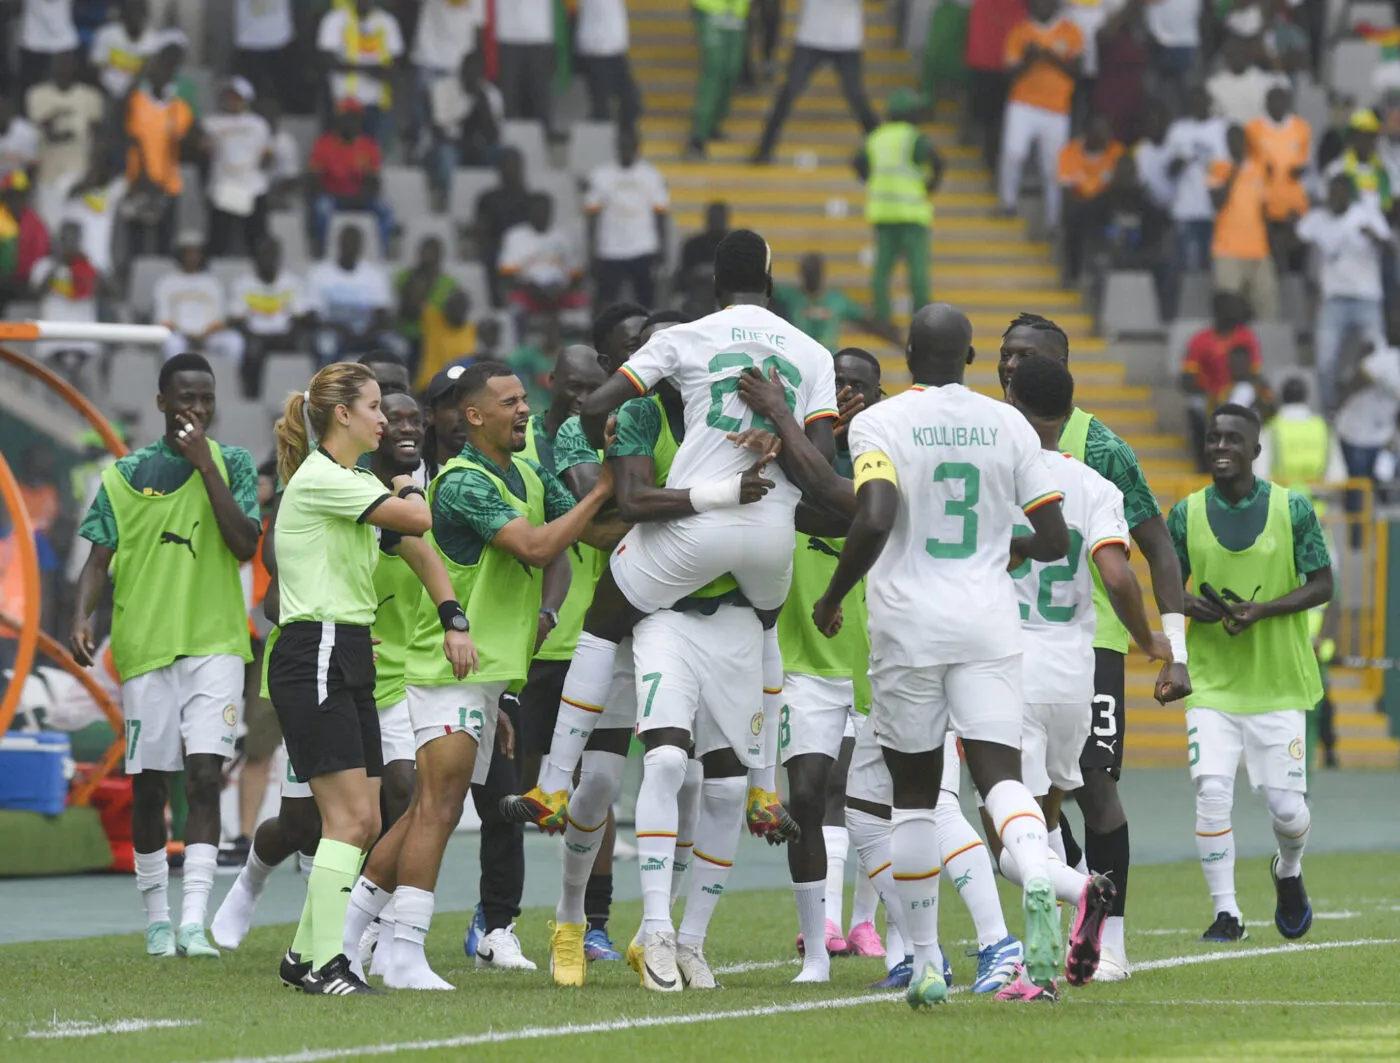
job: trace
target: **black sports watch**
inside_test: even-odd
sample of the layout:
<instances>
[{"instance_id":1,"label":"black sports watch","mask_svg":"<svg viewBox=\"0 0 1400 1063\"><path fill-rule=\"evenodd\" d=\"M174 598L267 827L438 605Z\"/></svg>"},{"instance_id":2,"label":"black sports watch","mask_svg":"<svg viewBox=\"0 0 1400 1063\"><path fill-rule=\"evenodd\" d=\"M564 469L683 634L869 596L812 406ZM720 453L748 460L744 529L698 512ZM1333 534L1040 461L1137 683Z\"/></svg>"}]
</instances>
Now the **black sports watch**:
<instances>
[{"instance_id":1,"label":"black sports watch","mask_svg":"<svg viewBox=\"0 0 1400 1063\"><path fill-rule=\"evenodd\" d=\"M440 618L444 631L469 632L470 626L467 616L457 601L449 600L439 605L438 609Z\"/></svg>"}]
</instances>

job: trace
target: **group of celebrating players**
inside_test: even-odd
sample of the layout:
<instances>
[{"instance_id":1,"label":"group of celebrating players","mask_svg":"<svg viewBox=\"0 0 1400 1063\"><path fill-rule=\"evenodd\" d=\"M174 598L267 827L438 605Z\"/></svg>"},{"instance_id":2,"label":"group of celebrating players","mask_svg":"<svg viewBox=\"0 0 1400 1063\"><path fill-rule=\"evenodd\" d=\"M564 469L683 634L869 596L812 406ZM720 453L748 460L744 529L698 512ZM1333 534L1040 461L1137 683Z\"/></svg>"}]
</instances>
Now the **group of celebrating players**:
<instances>
[{"instance_id":1,"label":"group of celebrating players","mask_svg":"<svg viewBox=\"0 0 1400 1063\"><path fill-rule=\"evenodd\" d=\"M953 971L938 941L939 880L946 869L977 925L976 991L1011 1000L1056 1000L1060 975L1073 985L1130 977L1123 928L1129 869L1128 828L1117 791L1124 741L1124 658L1130 643L1161 662L1157 700L1184 699L1200 853L1216 914L1205 940L1241 940L1229 803L1241 758L1275 825L1276 927L1299 938L1312 922L1300 864L1308 827L1302 714L1321 698L1305 613L1331 598L1331 559L1305 497L1252 476L1260 424L1249 409L1217 409L1206 440L1215 481L1163 517L1127 444L1074 404L1066 335L1048 319L1022 314L1002 337L1000 403L963 386L974 355L970 319L945 303L915 313L906 350L913 387L885 398L877 359L855 347L833 354L770 310L772 253L760 235L738 229L720 243L715 260L716 312L694 321L629 307L606 310L602 339L559 355L547 410L533 413L512 370L491 360L439 373L419 406L391 364L333 364L288 400L276 430L281 497L264 533L249 488L252 458L205 436L215 410L213 373L198 354L169 359L158 382L167 435L111 467L81 533L92 541L72 643L80 659L93 653L89 617L109 576L114 585L113 660L123 680L137 883L146 905L148 954L218 956L204 927L217 846L219 769L233 751L249 637L238 568L260 549L270 575L262 684L280 723L289 763L278 816L260 825L248 860L209 928L218 946L239 947L271 869L297 852L312 854L305 909L279 971L285 984L318 995L372 994L365 965L391 989L450 989L425 954L441 860L472 787L485 783L494 757L521 755L524 793L500 801L501 818L563 834L563 872L549 961L555 983L584 985L590 958L619 958L592 940L585 898L599 853L611 847L611 814L634 733L646 748L635 822L644 919L625 952L646 989L716 988L703 945L745 827L787 849L804 961L795 982L827 982L832 954L885 955L888 977L915 1008L945 1001ZM190 802L180 922L168 915L164 812L168 774L184 767ZM477 943L477 966L532 967L507 926ZM1147 558L1164 630L1153 632L1128 556L1133 541ZM1007 932L992 858L1023 891L1023 935ZM979 796L990 853L957 801L963 761ZM842 928L843 866L851 842L860 861L851 923ZM1059 811L1068 792L1085 815L1082 852ZM500 706L518 691L520 733ZM887 911L884 943L873 925L877 899ZM1073 906L1065 941L1057 904Z\"/></svg>"}]
</instances>

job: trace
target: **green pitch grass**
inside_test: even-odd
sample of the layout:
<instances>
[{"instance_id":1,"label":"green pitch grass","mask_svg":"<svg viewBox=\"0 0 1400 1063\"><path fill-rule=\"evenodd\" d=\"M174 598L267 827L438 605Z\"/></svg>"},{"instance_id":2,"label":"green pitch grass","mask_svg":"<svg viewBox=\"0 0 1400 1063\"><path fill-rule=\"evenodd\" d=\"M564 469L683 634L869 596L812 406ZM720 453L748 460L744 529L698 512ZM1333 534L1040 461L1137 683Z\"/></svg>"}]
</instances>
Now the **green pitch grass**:
<instances>
[{"instance_id":1,"label":"green pitch grass","mask_svg":"<svg viewBox=\"0 0 1400 1063\"><path fill-rule=\"evenodd\" d=\"M1394 854L1311 858L1306 875L1318 918L1303 947L1285 944L1272 925L1273 894L1264 860L1244 860L1237 870L1243 904L1251 940L1236 946L1207 946L1195 941L1212 916L1195 863L1133 869L1129 950L1139 972L1129 983L1063 990L1060 1005L999 1004L961 992L934 1012L911 1013L900 994L867 994L864 985L884 974L880 960L837 958L830 985L793 987L795 915L786 891L735 893L720 903L708 954L726 988L712 993L646 994L624 963L593 964L584 989L555 988L547 973L548 912L528 911L517 927L527 953L541 965L537 973L475 972L460 950L467 913L444 915L435 921L429 951L436 970L460 987L456 993L394 993L376 998L312 998L281 988L274 973L291 928L256 929L240 950L215 961L146 959L137 935L0 947L0 1058L10 1063L204 1061L316 1061L394 1056L412 1061L697 1059L751 1061L950 1059L960 1063L1037 1059L1226 1060L1249 1063L1279 1060L1400 1059L1400 985L1393 976L1400 933ZM962 954L972 933L965 908L945 885L941 926L959 987L968 985L976 963ZM637 904L616 909L613 929L620 940L637 925ZM196 1022L120 1033L116 1023ZM1021 924L1014 895L1002 885L1012 932ZM135 902L115 880L112 903Z\"/></svg>"}]
</instances>

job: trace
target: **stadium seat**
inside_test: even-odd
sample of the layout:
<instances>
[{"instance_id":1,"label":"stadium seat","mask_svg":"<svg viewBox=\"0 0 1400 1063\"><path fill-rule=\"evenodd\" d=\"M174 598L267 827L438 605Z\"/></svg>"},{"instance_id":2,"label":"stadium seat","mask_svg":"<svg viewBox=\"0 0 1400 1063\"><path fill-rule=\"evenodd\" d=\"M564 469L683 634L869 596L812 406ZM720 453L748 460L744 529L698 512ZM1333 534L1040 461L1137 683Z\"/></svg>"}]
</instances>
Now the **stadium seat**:
<instances>
[{"instance_id":1,"label":"stadium seat","mask_svg":"<svg viewBox=\"0 0 1400 1063\"><path fill-rule=\"evenodd\" d=\"M1396 26L1396 14L1393 6L1383 0L1357 0L1348 5L1345 15L1347 28L1352 28L1362 24L1368 24L1375 28L1391 28Z\"/></svg>"},{"instance_id":2,"label":"stadium seat","mask_svg":"<svg viewBox=\"0 0 1400 1063\"><path fill-rule=\"evenodd\" d=\"M616 160L616 124L611 122L589 122L576 123L571 129L568 150L567 172L579 178L586 178L596 167Z\"/></svg>"},{"instance_id":3,"label":"stadium seat","mask_svg":"<svg viewBox=\"0 0 1400 1063\"><path fill-rule=\"evenodd\" d=\"M1322 132L1331 125L1330 114L1330 106L1326 88L1320 85L1309 75L1305 73L1298 75L1295 81L1295 111L1310 124L1315 139L1320 138Z\"/></svg>"},{"instance_id":4,"label":"stadium seat","mask_svg":"<svg viewBox=\"0 0 1400 1063\"><path fill-rule=\"evenodd\" d=\"M483 193L497 186L499 182L496 172L492 170L473 168L457 168L454 173L449 205L449 215L454 222L459 223L469 222L475 218L477 201Z\"/></svg>"},{"instance_id":5,"label":"stadium seat","mask_svg":"<svg viewBox=\"0 0 1400 1063\"><path fill-rule=\"evenodd\" d=\"M209 221L208 216L208 209L203 190L203 185L198 169L190 164L183 164L180 168L182 183L182 191L177 203L176 235L189 231L207 235Z\"/></svg>"},{"instance_id":6,"label":"stadium seat","mask_svg":"<svg viewBox=\"0 0 1400 1063\"><path fill-rule=\"evenodd\" d=\"M490 302L487 272L484 266L476 262L449 262L445 270L469 297L473 312L479 312L489 307Z\"/></svg>"},{"instance_id":7,"label":"stadium seat","mask_svg":"<svg viewBox=\"0 0 1400 1063\"><path fill-rule=\"evenodd\" d=\"M1194 271L1182 274L1178 313L1178 317L1191 318L1207 318L1211 316L1214 287L1213 279L1209 271Z\"/></svg>"},{"instance_id":8,"label":"stadium seat","mask_svg":"<svg viewBox=\"0 0 1400 1063\"><path fill-rule=\"evenodd\" d=\"M449 264L457 260L456 235L452 221L440 215L423 213L414 215L406 215L400 218L402 229L399 252L393 262L385 264L391 271L414 264L417 260L419 247L424 238L436 236L442 241L444 250L444 262Z\"/></svg>"},{"instance_id":9,"label":"stadium seat","mask_svg":"<svg viewBox=\"0 0 1400 1063\"><path fill-rule=\"evenodd\" d=\"M149 321L154 310L153 301L153 290L160 277L176 271L177 267L173 259L160 256L139 256L133 262L128 294L128 302L133 315L141 320Z\"/></svg>"},{"instance_id":10,"label":"stadium seat","mask_svg":"<svg viewBox=\"0 0 1400 1063\"><path fill-rule=\"evenodd\" d=\"M1330 86L1337 95L1354 97L1357 106L1371 106L1375 101L1376 94L1372 86L1372 77L1380 61L1380 46L1375 42L1357 39L1342 39L1334 45L1330 54Z\"/></svg>"},{"instance_id":11,"label":"stadium seat","mask_svg":"<svg viewBox=\"0 0 1400 1063\"><path fill-rule=\"evenodd\" d=\"M527 184L532 191L543 192L551 196L554 203L554 211L556 220L563 223L577 220L581 215L581 199L578 182L571 172L556 170L545 170L527 173Z\"/></svg>"},{"instance_id":12,"label":"stadium seat","mask_svg":"<svg viewBox=\"0 0 1400 1063\"><path fill-rule=\"evenodd\" d=\"M1282 313L1282 319L1290 324L1297 335L1310 335L1314 326L1312 303L1307 290L1306 280L1300 272L1282 275L1279 279L1279 303Z\"/></svg>"},{"instance_id":13,"label":"stadium seat","mask_svg":"<svg viewBox=\"0 0 1400 1063\"><path fill-rule=\"evenodd\" d=\"M279 415L289 392L304 390L316 370L315 362L309 355L298 352L272 352L266 356L264 371L263 405Z\"/></svg>"},{"instance_id":14,"label":"stadium seat","mask_svg":"<svg viewBox=\"0 0 1400 1063\"><path fill-rule=\"evenodd\" d=\"M309 157L314 143L321 131L321 124L316 116L292 115L284 115L279 121L279 130L289 133L297 145L299 158L305 160Z\"/></svg>"},{"instance_id":15,"label":"stadium seat","mask_svg":"<svg viewBox=\"0 0 1400 1063\"><path fill-rule=\"evenodd\" d=\"M1162 322L1152 275L1146 271L1115 271L1108 274L1103 289L1100 330L1106 336L1154 334L1162 332Z\"/></svg>"},{"instance_id":16,"label":"stadium seat","mask_svg":"<svg viewBox=\"0 0 1400 1063\"><path fill-rule=\"evenodd\" d=\"M334 216L328 233L326 252L328 256L332 256L337 245L340 230L348 226L358 226L362 231L364 239L364 258L373 261L384 261L386 249L380 247L378 223L374 214L368 212L352 211L339 212Z\"/></svg>"},{"instance_id":17,"label":"stadium seat","mask_svg":"<svg viewBox=\"0 0 1400 1063\"><path fill-rule=\"evenodd\" d=\"M1187 346L1192 336L1212 323L1206 318L1191 318L1180 316L1168 327L1166 353L1166 365L1169 379L1174 383L1181 370Z\"/></svg>"},{"instance_id":18,"label":"stadium seat","mask_svg":"<svg viewBox=\"0 0 1400 1063\"><path fill-rule=\"evenodd\" d=\"M1258 338L1265 372L1273 372L1298 365L1298 350L1293 328L1290 322L1278 320L1255 321L1252 326Z\"/></svg>"},{"instance_id":19,"label":"stadium seat","mask_svg":"<svg viewBox=\"0 0 1400 1063\"><path fill-rule=\"evenodd\" d=\"M151 349L120 348L112 354L110 370L110 389L101 404L105 410L115 413L140 413L154 404L161 358L159 352Z\"/></svg>"},{"instance_id":20,"label":"stadium seat","mask_svg":"<svg viewBox=\"0 0 1400 1063\"><path fill-rule=\"evenodd\" d=\"M282 246L284 267L299 275L303 275L313 261L302 209L273 212L269 216L268 233L277 239Z\"/></svg>"},{"instance_id":21,"label":"stadium seat","mask_svg":"<svg viewBox=\"0 0 1400 1063\"><path fill-rule=\"evenodd\" d=\"M252 267L250 259L244 257L230 256L210 258L208 265L209 270L221 285L227 298L234 280L249 272Z\"/></svg>"},{"instance_id":22,"label":"stadium seat","mask_svg":"<svg viewBox=\"0 0 1400 1063\"><path fill-rule=\"evenodd\" d=\"M525 173L528 181L538 172L542 172L550 167L548 151L543 125L536 120L508 120L503 123L501 140L505 143L519 150L523 158Z\"/></svg>"},{"instance_id":23,"label":"stadium seat","mask_svg":"<svg viewBox=\"0 0 1400 1063\"><path fill-rule=\"evenodd\" d=\"M385 166L381 175L381 182L383 193L398 215L406 214L411 211L424 210L428 209L428 192L426 178L423 171L417 167L399 166Z\"/></svg>"}]
</instances>

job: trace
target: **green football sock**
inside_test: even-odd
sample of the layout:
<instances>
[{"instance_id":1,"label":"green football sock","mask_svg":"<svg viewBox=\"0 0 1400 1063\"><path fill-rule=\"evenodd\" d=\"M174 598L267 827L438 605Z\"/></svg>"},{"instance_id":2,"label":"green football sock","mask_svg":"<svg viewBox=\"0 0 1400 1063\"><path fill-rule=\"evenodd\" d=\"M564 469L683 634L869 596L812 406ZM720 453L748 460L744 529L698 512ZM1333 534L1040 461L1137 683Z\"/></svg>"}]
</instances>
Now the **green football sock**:
<instances>
[{"instance_id":1,"label":"green football sock","mask_svg":"<svg viewBox=\"0 0 1400 1063\"><path fill-rule=\"evenodd\" d=\"M346 843L323 838L318 844L308 887L308 903L312 917L310 931L314 969L318 970L342 952L342 937L350 893L361 865L363 854L359 848Z\"/></svg>"},{"instance_id":2,"label":"green football sock","mask_svg":"<svg viewBox=\"0 0 1400 1063\"><path fill-rule=\"evenodd\" d=\"M312 932L312 894L308 884L307 893L302 912L291 947L291 951L301 957L303 962L309 962L313 943Z\"/></svg>"}]
</instances>

